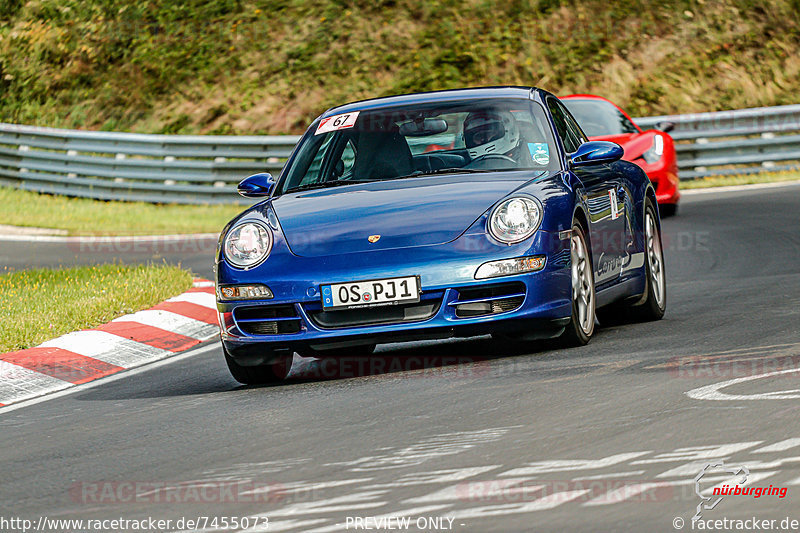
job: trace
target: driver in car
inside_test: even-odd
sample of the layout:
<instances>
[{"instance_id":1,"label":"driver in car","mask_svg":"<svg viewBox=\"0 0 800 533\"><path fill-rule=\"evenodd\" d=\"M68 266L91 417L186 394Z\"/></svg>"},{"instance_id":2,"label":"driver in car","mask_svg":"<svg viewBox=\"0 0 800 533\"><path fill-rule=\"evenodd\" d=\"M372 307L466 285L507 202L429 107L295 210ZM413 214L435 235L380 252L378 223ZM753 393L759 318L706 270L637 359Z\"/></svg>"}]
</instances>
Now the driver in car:
<instances>
[{"instance_id":1,"label":"driver in car","mask_svg":"<svg viewBox=\"0 0 800 533\"><path fill-rule=\"evenodd\" d=\"M478 111L469 113L464 122L463 131L464 142L472 161L489 158L493 155L511 158L516 162L520 162L521 151L520 132L516 120L509 111Z\"/></svg>"}]
</instances>

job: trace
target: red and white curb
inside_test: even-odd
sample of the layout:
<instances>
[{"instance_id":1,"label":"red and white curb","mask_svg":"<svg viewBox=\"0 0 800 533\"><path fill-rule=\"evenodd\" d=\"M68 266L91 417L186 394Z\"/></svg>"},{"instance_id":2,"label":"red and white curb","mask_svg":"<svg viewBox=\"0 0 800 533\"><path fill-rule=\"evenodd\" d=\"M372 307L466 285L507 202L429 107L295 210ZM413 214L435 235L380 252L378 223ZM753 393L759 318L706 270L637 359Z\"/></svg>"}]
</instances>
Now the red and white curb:
<instances>
[{"instance_id":1,"label":"red and white curb","mask_svg":"<svg viewBox=\"0 0 800 533\"><path fill-rule=\"evenodd\" d=\"M147 310L123 316L93 329L73 332L25 350L0 354L0 407L58 391L169 357L216 336L219 332L213 282L195 278L192 288L177 297L171 298Z\"/></svg>"}]
</instances>

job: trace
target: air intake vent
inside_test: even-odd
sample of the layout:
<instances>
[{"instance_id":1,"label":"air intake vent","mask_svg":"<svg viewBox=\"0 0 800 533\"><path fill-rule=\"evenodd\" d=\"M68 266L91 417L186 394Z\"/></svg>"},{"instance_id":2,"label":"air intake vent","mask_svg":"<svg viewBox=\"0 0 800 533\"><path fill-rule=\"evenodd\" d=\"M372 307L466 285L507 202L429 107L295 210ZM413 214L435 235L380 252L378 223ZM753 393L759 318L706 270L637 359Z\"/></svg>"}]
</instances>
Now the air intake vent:
<instances>
[{"instance_id":1,"label":"air intake vent","mask_svg":"<svg viewBox=\"0 0 800 533\"><path fill-rule=\"evenodd\" d=\"M301 329L300 319L293 305L282 305L278 306L262 306L242 307L234 309L234 320L241 331L247 335L277 335L298 333Z\"/></svg>"},{"instance_id":2,"label":"air intake vent","mask_svg":"<svg viewBox=\"0 0 800 533\"><path fill-rule=\"evenodd\" d=\"M456 307L456 316L460 318L468 318L509 312L518 308L524 303L526 287L522 282L509 283L483 286L458 290L458 299L448 304Z\"/></svg>"}]
</instances>

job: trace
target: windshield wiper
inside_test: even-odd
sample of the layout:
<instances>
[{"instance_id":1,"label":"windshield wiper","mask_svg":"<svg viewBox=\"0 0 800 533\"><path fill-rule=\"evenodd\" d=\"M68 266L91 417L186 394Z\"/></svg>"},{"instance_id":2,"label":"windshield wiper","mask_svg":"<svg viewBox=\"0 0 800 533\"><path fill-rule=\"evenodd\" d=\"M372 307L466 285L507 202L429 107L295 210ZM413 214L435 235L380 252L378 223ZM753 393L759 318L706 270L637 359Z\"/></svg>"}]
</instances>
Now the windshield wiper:
<instances>
[{"instance_id":1,"label":"windshield wiper","mask_svg":"<svg viewBox=\"0 0 800 533\"><path fill-rule=\"evenodd\" d=\"M335 180L331 181L327 181L323 182L311 183L290 188L283 192L285 194L301 191L317 189L321 189L346 185L363 183L367 183L380 180Z\"/></svg>"},{"instance_id":2,"label":"windshield wiper","mask_svg":"<svg viewBox=\"0 0 800 533\"><path fill-rule=\"evenodd\" d=\"M481 173L494 172L494 170L487 170L471 169L456 167L449 167L447 168L438 169L427 171L419 171L406 175L396 177L391 179L400 179L418 177L440 174L447 173Z\"/></svg>"},{"instance_id":3,"label":"windshield wiper","mask_svg":"<svg viewBox=\"0 0 800 533\"><path fill-rule=\"evenodd\" d=\"M494 170L489 170L469 169L457 167L450 167L446 168L438 169L427 171L419 171L406 175L389 178L385 178L366 180L336 180L306 184L290 188L281 194L285 194L302 191L327 188L354 184L369 183L374 182L417 177L447 173L481 173L494 172Z\"/></svg>"}]
</instances>

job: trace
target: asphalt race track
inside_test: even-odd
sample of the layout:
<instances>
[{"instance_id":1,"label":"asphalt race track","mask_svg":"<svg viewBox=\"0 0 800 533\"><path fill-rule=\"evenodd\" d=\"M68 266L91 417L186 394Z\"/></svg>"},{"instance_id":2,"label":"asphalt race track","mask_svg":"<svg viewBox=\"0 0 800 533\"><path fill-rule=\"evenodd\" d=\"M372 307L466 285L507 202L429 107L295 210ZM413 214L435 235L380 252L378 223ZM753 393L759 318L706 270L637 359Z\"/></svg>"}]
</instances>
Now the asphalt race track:
<instances>
[{"instance_id":1,"label":"asphalt race track","mask_svg":"<svg viewBox=\"0 0 800 533\"><path fill-rule=\"evenodd\" d=\"M800 185L685 196L679 216L663 221L668 281L668 312L661 322L601 328L587 347L562 351L541 343L520 349L479 339L383 346L373 361L295 361L294 379L281 387L241 388L228 376L218 344L211 343L190 355L39 403L0 412L0 514L31 519L157 518L174 520L165 530L192 529L176 520L209 516L205 530L226 531L219 517L268 516L270 531L340 531L387 517L409 517L412 530L495 531L662 531L689 530L698 503L694 479L709 462L748 468L748 486L786 488L785 495L727 496L701 518L776 520L800 518L800 388L796 369L800 360ZM25 264L67 264L83 258L60 256L56 245L2 245L3 254ZM210 276L210 260L195 254L182 260L200 274ZM708 472L706 487L739 479L721 471Z\"/></svg>"}]
</instances>

